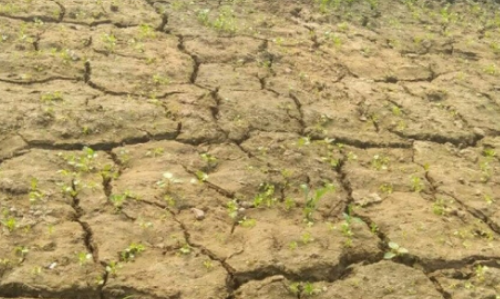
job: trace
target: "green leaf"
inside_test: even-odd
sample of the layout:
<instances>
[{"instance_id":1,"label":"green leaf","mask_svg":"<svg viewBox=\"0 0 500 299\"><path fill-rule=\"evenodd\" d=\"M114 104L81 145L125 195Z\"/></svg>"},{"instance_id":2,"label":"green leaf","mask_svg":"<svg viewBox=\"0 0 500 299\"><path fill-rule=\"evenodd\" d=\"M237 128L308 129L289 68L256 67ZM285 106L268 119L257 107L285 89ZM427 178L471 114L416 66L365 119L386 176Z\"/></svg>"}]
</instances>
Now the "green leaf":
<instances>
[{"instance_id":1,"label":"green leaf","mask_svg":"<svg viewBox=\"0 0 500 299\"><path fill-rule=\"evenodd\" d=\"M389 242L388 245L391 249L395 249L395 250L399 249L400 246L396 243L394 242Z\"/></svg>"},{"instance_id":2,"label":"green leaf","mask_svg":"<svg viewBox=\"0 0 500 299\"><path fill-rule=\"evenodd\" d=\"M384 259L391 259L395 257L396 255L396 254L392 252L388 252L384 254Z\"/></svg>"},{"instance_id":3,"label":"green leaf","mask_svg":"<svg viewBox=\"0 0 500 299\"><path fill-rule=\"evenodd\" d=\"M398 249L398 253L401 254L407 254L408 252L409 251L405 248L401 247Z\"/></svg>"}]
</instances>

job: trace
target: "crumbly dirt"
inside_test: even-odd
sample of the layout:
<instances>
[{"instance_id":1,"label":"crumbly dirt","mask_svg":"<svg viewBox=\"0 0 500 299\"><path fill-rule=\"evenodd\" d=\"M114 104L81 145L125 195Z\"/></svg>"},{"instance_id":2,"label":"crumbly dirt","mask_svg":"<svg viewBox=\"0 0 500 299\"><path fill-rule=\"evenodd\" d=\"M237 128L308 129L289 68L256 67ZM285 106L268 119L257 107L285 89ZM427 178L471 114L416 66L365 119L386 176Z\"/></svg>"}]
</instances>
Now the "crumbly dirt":
<instances>
[{"instance_id":1,"label":"crumbly dirt","mask_svg":"<svg viewBox=\"0 0 500 299\"><path fill-rule=\"evenodd\" d=\"M0 261L0 298L103 299L143 298L147 299L354 298L499 299L500 295L500 6L499 1L352 0L220 0L157 0L0 0Z\"/></svg>"}]
</instances>

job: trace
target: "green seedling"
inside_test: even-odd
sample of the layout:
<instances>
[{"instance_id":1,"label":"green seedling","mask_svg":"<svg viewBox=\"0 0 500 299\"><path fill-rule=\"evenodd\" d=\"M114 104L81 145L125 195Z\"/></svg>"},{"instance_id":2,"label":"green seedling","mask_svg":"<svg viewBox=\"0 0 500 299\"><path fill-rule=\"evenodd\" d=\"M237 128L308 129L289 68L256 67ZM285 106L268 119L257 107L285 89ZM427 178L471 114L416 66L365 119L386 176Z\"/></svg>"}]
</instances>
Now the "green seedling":
<instances>
[{"instance_id":1,"label":"green seedling","mask_svg":"<svg viewBox=\"0 0 500 299\"><path fill-rule=\"evenodd\" d=\"M188 245L190 244L184 244L179 250L179 252L183 255L188 255L190 254L192 250L190 246Z\"/></svg>"},{"instance_id":2,"label":"green seedling","mask_svg":"<svg viewBox=\"0 0 500 299\"><path fill-rule=\"evenodd\" d=\"M198 170L195 172L196 178L197 176L198 181L203 182L207 181L209 177L208 174L200 170Z\"/></svg>"},{"instance_id":3,"label":"green seedling","mask_svg":"<svg viewBox=\"0 0 500 299\"><path fill-rule=\"evenodd\" d=\"M27 247L23 246L17 246L14 250L15 255L19 257L19 261L20 263L24 262L24 261L26 257L29 252L29 249Z\"/></svg>"},{"instance_id":4,"label":"green seedling","mask_svg":"<svg viewBox=\"0 0 500 299\"><path fill-rule=\"evenodd\" d=\"M433 203L432 209L434 214L438 216L445 216L446 212L446 207L445 203L443 199L437 199L436 202Z\"/></svg>"},{"instance_id":5,"label":"green seedling","mask_svg":"<svg viewBox=\"0 0 500 299\"><path fill-rule=\"evenodd\" d=\"M9 232L13 232L17 227L18 226L16 218L10 217L8 219L1 222L3 226L5 226Z\"/></svg>"},{"instance_id":6,"label":"green seedling","mask_svg":"<svg viewBox=\"0 0 500 299\"><path fill-rule=\"evenodd\" d=\"M305 196L305 201L306 203L303 211L305 218L308 222L313 222L313 213L317 210L319 202L324 195L329 192L333 192L337 189L334 185L330 184L326 184L325 187L318 189L314 191L312 196L310 196L310 190L307 184L303 184L300 186L303 191Z\"/></svg>"},{"instance_id":7,"label":"green seedling","mask_svg":"<svg viewBox=\"0 0 500 299\"><path fill-rule=\"evenodd\" d=\"M95 165L95 160L99 155L92 149L88 147L84 147L81 154L77 155L73 154L69 155L64 155L61 153L57 154L60 156L76 171L85 173L90 172L96 169Z\"/></svg>"},{"instance_id":8,"label":"green seedling","mask_svg":"<svg viewBox=\"0 0 500 299\"><path fill-rule=\"evenodd\" d=\"M139 243L132 243L126 249L121 252L121 260L127 262L134 260L136 257L138 255L144 251L145 250L145 246Z\"/></svg>"},{"instance_id":9,"label":"green seedling","mask_svg":"<svg viewBox=\"0 0 500 299\"><path fill-rule=\"evenodd\" d=\"M380 191L386 194L392 194L393 192L393 185L390 183L385 183L383 184L379 187L379 189Z\"/></svg>"},{"instance_id":10,"label":"green seedling","mask_svg":"<svg viewBox=\"0 0 500 299\"><path fill-rule=\"evenodd\" d=\"M149 150L146 152L146 156L155 158L160 156L164 154L164 148L159 147L157 148L152 149L154 150Z\"/></svg>"},{"instance_id":11,"label":"green seedling","mask_svg":"<svg viewBox=\"0 0 500 299\"><path fill-rule=\"evenodd\" d=\"M227 208L228 214L230 218L235 219L238 217L238 213L239 207L237 202L235 198L234 200L229 201L227 204Z\"/></svg>"},{"instance_id":12,"label":"green seedling","mask_svg":"<svg viewBox=\"0 0 500 299\"><path fill-rule=\"evenodd\" d=\"M239 221L238 222L239 225L245 228L252 228L256 226L257 222L255 219L251 219L246 217L243 217L243 219Z\"/></svg>"},{"instance_id":13,"label":"green seedling","mask_svg":"<svg viewBox=\"0 0 500 299\"><path fill-rule=\"evenodd\" d=\"M56 92L51 92L45 93L40 96L41 102L45 104L53 104L56 102L60 102L64 100L62 92L58 91L54 91Z\"/></svg>"},{"instance_id":14,"label":"green seedling","mask_svg":"<svg viewBox=\"0 0 500 299\"><path fill-rule=\"evenodd\" d=\"M315 240L310 232L304 232L301 236L301 240L302 244L306 245L314 241Z\"/></svg>"},{"instance_id":15,"label":"green seedling","mask_svg":"<svg viewBox=\"0 0 500 299\"><path fill-rule=\"evenodd\" d=\"M296 202L291 198L286 198L284 202L285 206L285 210L287 211L291 211L292 209L296 207Z\"/></svg>"},{"instance_id":16,"label":"green seedling","mask_svg":"<svg viewBox=\"0 0 500 299\"><path fill-rule=\"evenodd\" d=\"M176 179L172 173L170 172L164 172L162 176L163 178L159 181L157 181L156 185L160 188L169 191L172 185L182 183L182 180L180 179Z\"/></svg>"},{"instance_id":17,"label":"green seedling","mask_svg":"<svg viewBox=\"0 0 500 299\"><path fill-rule=\"evenodd\" d=\"M477 265L474 269L475 279L479 281L480 282L484 282L485 280L485 275L486 273L489 269L489 267L482 265Z\"/></svg>"},{"instance_id":18,"label":"green seedling","mask_svg":"<svg viewBox=\"0 0 500 299\"><path fill-rule=\"evenodd\" d=\"M118 262L114 261L111 261L111 262L107 264L105 269L107 273L113 277L116 277L117 275L117 269L121 267L121 266Z\"/></svg>"},{"instance_id":19,"label":"green seedling","mask_svg":"<svg viewBox=\"0 0 500 299\"><path fill-rule=\"evenodd\" d=\"M495 158L497 153L496 152L494 149L490 149L486 148L483 151L483 156L485 156L487 158L491 159Z\"/></svg>"},{"instance_id":20,"label":"green seedling","mask_svg":"<svg viewBox=\"0 0 500 299\"><path fill-rule=\"evenodd\" d=\"M115 51L116 46L117 42L117 38L112 34L103 34L101 37L101 39L104 44L105 49L109 52L112 53L116 52Z\"/></svg>"},{"instance_id":21,"label":"green seedling","mask_svg":"<svg viewBox=\"0 0 500 299\"><path fill-rule=\"evenodd\" d=\"M149 39L154 39L158 36L157 35L153 26L148 24L143 24L139 25L139 38L140 40Z\"/></svg>"},{"instance_id":22,"label":"green seedling","mask_svg":"<svg viewBox=\"0 0 500 299\"><path fill-rule=\"evenodd\" d=\"M210 260L205 260L203 263L204 268L208 271L210 271L214 266L213 267L213 262Z\"/></svg>"},{"instance_id":23,"label":"green seedling","mask_svg":"<svg viewBox=\"0 0 500 299\"><path fill-rule=\"evenodd\" d=\"M490 205L494 203L494 202L493 198L489 195L484 195L484 199L488 205Z\"/></svg>"},{"instance_id":24,"label":"green seedling","mask_svg":"<svg viewBox=\"0 0 500 299\"><path fill-rule=\"evenodd\" d=\"M269 208L273 206L278 200L274 195L275 191L275 186L271 184L264 183L260 185L261 192L256 195L253 201L254 207L259 207L263 205L264 205Z\"/></svg>"},{"instance_id":25,"label":"green seedling","mask_svg":"<svg viewBox=\"0 0 500 299\"><path fill-rule=\"evenodd\" d=\"M208 153L203 153L201 154L200 155L201 159L206 163L208 169L213 169L217 166L218 162L218 159L212 155Z\"/></svg>"},{"instance_id":26,"label":"green seedling","mask_svg":"<svg viewBox=\"0 0 500 299\"><path fill-rule=\"evenodd\" d=\"M371 164L374 169L379 170L386 170L388 169L388 165L390 161L391 160L387 157L379 155L375 155L372 159Z\"/></svg>"},{"instance_id":27,"label":"green seedling","mask_svg":"<svg viewBox=\"0 0 500 299\"><path fill-rule=\"evenodd\" d=\"M126 148L122 148L118 151L117 156L117 158L119 162L122 166L126 166L130 160L131 158L129 150L125 149Z\"/></svg>"},{"instance_id":28,"label":"green seedling","mask_svg":"<svg viewBox=\"0 0 500 299\"><path fill-rule=\"evenodd\" d=\"M77 254L78 262L80 266L84 266L87 262L91 261L93 257L91 253L83 252L81 252Z\"/></svg>"},{"instance_id":29,"label":"green seedling","mask_svg":"<svg viewBox=\"0 0 500 299\"><path fill-rule=\"evenodd\" d=\"M492 175L492 168L489 162L490 161L481 161L479 167L480 165L481 175L481 181L484 183L488 182L491 179Z\"/></svg>"},{"instance_id":30,"label":"green seedling","mask_svg":"<svg viewBox=\"0 0 500 299\"><path fill-rule=\"evenodd\" d=\"M408 251L406 248L400 247L397 243L393 242L389 242L388 244L390 251L386 252L384 255L384 259L391 259L395 257L403 255L408 253Z\"/></svg>"},{"instance_id":31,"label":"green seedling","mask_svg":"<svg viewBox=\"0 0 500 299\"><path fill-rule=\"evenodd\" d=\"M39 201L43 199L44 197L44 196L43 192L39 190L38 185L38 181L36 178L32 178L30 183L30 187L29 198L30 203L34 203Z\"/></svg>"},{"instance_id":32,"label":"green seedling","mask_svg":"<svg viewBox=\"0 0 500 299\"><path fill-rule=\"evenodd\" d=\"M410 181L411 179L411 189L413 192L417 192L417 193L421 192L424 188L424 184L421 179L420 177L415 176L411 176Z\"/></svg>"}]
</instances>

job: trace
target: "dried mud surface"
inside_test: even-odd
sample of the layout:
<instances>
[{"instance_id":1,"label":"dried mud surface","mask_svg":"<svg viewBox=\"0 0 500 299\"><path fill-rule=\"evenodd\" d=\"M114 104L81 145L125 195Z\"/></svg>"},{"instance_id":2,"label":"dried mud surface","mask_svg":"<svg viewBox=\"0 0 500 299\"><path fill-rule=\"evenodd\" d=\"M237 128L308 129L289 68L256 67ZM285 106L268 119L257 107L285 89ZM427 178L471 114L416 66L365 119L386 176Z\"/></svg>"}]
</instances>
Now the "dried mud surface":
<instances>
[{"instance_id":1,"label":"dried mud surface","mask_svg":"<svg viewBox=\"0 0 500 299\"><path fill-rule=\"evenodd\" d=\"M105 299L140 298L154 299L347 298L500 299L500 15L499 1L385 1L171 0L0 0L0 298Z\"/></svg>"}]
</instances>

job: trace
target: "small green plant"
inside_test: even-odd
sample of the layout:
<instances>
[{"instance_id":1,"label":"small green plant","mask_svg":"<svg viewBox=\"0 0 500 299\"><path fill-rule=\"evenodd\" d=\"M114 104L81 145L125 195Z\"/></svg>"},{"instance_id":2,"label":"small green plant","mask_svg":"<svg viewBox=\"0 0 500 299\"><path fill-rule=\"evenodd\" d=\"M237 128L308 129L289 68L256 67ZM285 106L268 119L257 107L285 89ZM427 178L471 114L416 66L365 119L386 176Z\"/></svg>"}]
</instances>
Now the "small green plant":
<instances>
[{"instance_id":1,"label":"small green plant","mask_svg":"<svg viewBox=\"0 0 500 299\"><path fill-rule=\"evenodd\" d=\"M390 183L385 183L383 184L379 187L379 189L380 191L386 194L392 194L393 192L393 185Z\"/></svg>"},{"instance_id":2,"label":"small green plant","mask_svg":"<svg viewBox=\"0 0 500 299\"><path fill-rule=\"evenodd\" d=\"M483 151L483 156L487 157L488 158L492 158L496 157L496 151L494 149L486 148Z\"/></svg>"},{"instance_id":3,"label":"small green plant","mask_svg":"<svg viewBox=\"0 0 500 299\"><path fill-rule=\"evenodd\" d=\"M233 219L237 219L239 212L238 214L239 206L235 198L227 203L227 210L229 217Z\"/></svg>"},{"instance_id":4,"label":"small green plant","mask_svg":"<svg viewBox=\"0 0 500 299\"><path fill-rule=\"evenodd\" d=\"M411 176L410 180L411 182L411 189L413 192L417 192L417 193L421 192L424 188L424 183L423 183L421 178L417 176Z\"/></svg>"},{"instance_id":5,"label":"small green plant","mask_svg":"<svg viewBox=\"0 0 500 299\"><path fill-rule=\"evenodd\" d=\"M397 256L400 256L408 253L408 251L406 248L400 247L397 243L393 242L389 242L388 245L390 250L384 254L384 259L391 259Z\"/></svg>"},{"instance_id":6,"label":"small green plant","mask_svg":"<svg viewBox=\"0 0 500 299\"><path fill-rule=\"evenodd\" d=\"M387 157L379 155L375 155L372 159L371 164L374 169L379 170L386 170L388 169L388 165L390 161L391 160Z\"/></svg>"},{"instance_id":7,"label":"small green plant","mask_svg":"<svg viewBox=\"0 0 500 299\"><path fill-rule=\"evenodd\" d=\"M116 52L115 51L116 46L117 42L117 39L114 34L103 34L101 37L101 39L104 44L105 49L109 52L112 53Z\"/></svg>"},{"instance_id":8,"label":"small green plant","mask_svg":"<svg viewBox=\"0 0 500 299\"><path fill-rule=\"evenodd\" d=\"M25 259L28 253L29 253L29 249L27 247L23 246L18 246L14 248L14 251L15 255L19 257L19 262L22 263Z\"/></svg>"},{"instance_id":9,"label":"small green plant","mask_svg":"<svg viewBox=\"0 0 500 299\"><path fill-rule=\"evenodd\" d=\"M482 265L478 265L474 268L475 278L475 279L479 281L480 282L484 282L486 273L489 269L487 266Z\"/></svg>"},{"instance_id":10,"label":"small green plant","mask_svg":"<svg viewBox=\"0 0 500 299\"><path fill-rule=\"evenodd\" d=\"M92 171L96 169L95 161L98 155L94 150L88 147L84 147L81 154L77 155L73 154L68 155L64 155L61 153L57 154L62 157L75 171L84 173Z\"/></svg>"},{"instance_id":11,"label":"small green plant","mask_svg":"<svg viewBox=\"0 0 500 299\"><path fill-rule=\"evenodd\" d=\"M494 199L489 195L485 194L484 197L484 199L488 205L490 205L494 203Z\"/></svg>"},{"instance_id":12,"label":"small green plant","mask_svg":"<svg viewBox=\"0 0 500 299\"><path fill-rule=\"evenodd\" d=\"M233 10L228 6L225 6L221 8L218 16L214 21L212 25L217 31L219 31L229 33L233 33L237 30L236 25L236 21Z\"/></svg>"},{"instance_id":13,"label":"small green plant","mask_svg":"<svg viewBox=\"0 0 500 299\"><path fill-rule=\"evenodd\" d=\"M432 209L434 214L438 216L445 216L446 212L446 206L444 200L438 198L433 204Z\"/></svg>"},{"instance_id":14,"label":"small green plant","mask_svg":"<svg viewBox=\"0 0 500 299\"><path fill-rule=\"evenodd\" d=\"M195 172L196 178L197 176L198 181L203 182L207 181L209 177L208 174L200 170L198 170Z\"/></svg>"},{"instance_id":15,"label":"small green plant","mask_svg":"<svg viewBox=\"0 0 500 299\"><path fill-rule=\"evenodd\" d=\"M305 218L308 222L313 222L313 213L317 210L319 202L324 195L329 192L334 192L337 188L332 184L327 184L322 188L320 188L314 191L312 196L310 196L311 191L307 184L303 184L300 186L304 193L306 203L303 211Z\"/></svg>"},{"instance_id":16,"label":"small green plant","mask_svg":"<svg viewBox=\"0 0 500 299\"><path fill-rule=\"evenodd\" d=\"M164 148L160 147L156 148L153 149L146 152L146 156L148 157L152 157L155 158L160 156L164 154Z\"/></svg>"},{"instance_id":17,"label":"small green plant","mask_svg":"<svg viewBox=\"0 0 500 299\"><path fill-rule=\"evenodd\" d=\"M204 153L200 154L201 159L206 163L207 167L209 170L213 169L217 166L218 162L218 159L210 154L208 153Z\"/></svg>"},{"instance_id":18,"label":"small green plant","mask_svg":"<svg viewBox=\"0 0 500 299\"><path fill-rule=\"evenodd\" d=\"M13 232L17 227L18 226L17 221L14 217L10 217L5 220L1 222L3 226L5 226L9 232Z\"/></svg>"},{"instance_id":19,"label":"small green plant","mask_svg":"<svg viewBox=\"0 0 500 299\"><path fill-rule=\"evenodd\" d=\"M156 185L160 188L164 189L167 191L169 191L172 185L175 184L182 183L182 180L178 179L177 180L171 172L166 172L162 174L162 179L156 182Z\"/></svg>"},{"instance_id":20,"label":"small green plant","mask_svg":"<svg viewBox=\"0 0 500 299\"><path fill-rule=\"evenodd\" d=\"M315 240L310 232L304 232L301 236L301 240L302 244L306 245L314 241Z\"/></svg>"},{"instance_id":21,"label":"small green plant","mask_svg":"<svg viewBox=\"0 0 500 299\"><path fill-rule=\"evenodd\" d=\"M491 179L492 175L492 168L489 161L487 160L485 161L480 162L479 166L481 173L481 181L484 183L488 182Z\"/></svg>"},{"instance_id":22,"label":"small green plant","mask_svg":"<svg viewBox=\"0 0 500 299\"><path fill-rule=\"evenodd\" d=\"M269 208L273 206L277 201L278 199L274 196L275 190L275 186L271 184L264 183L260 185L260 191L255 197L253 201L254 207L259 207L263 205L264 205Z\"/></svg>"},{"instance_id":23,"label":"small green plant","mask_svg":"<svg viewBox=\"0 0 500 299\"><path fill-rule=\"evenodd\" d=\"M291 198L286 198L284 201L285 206L285 210L288 211L289 211L296 207L296 201Z\"/></svg>"},{"instance_id":24,"label":"small green plant","mask_svg":"<svg viewBox=\"0 0 500 299\"><path fill-rule=\"evenodd\" d=\"M29 198L30 203L34 203L39 201L43 199L44 198L44 194L43 193L38 187L38 181L36 178L32 178L30 183L30 187Z\"/></svg>"},{"instance_id":25,"label":"small green plant","mask_svg":"<svg viewBox=\"0 0 500 299\"><path fill-rule=\"evenodd\" d=\"M238 224L241 226L245 228L251 228L255 227L257 223L256 219L251 219L246 217L242 217L244 218L240 220L239 219Z\"/></svg>"},{"instance_id":26,"label":"small green plant","mask_svg":"<svg viewBox=\"0 0 500 299\"><path fill-rule=\"evenodd\" d=\"M210 260L205 260L203 263L204 268L208 271L211 271L209 270L213 269L214 266L212 261Z\"/></svg>"},{"instance_id":27,"label":"small green plant","mask_svg":"<svg viewBox=\"0 0 500 299\"><path fill-rule=\"evenodd\" d=\"M146 249L145 246L139 243L131 243L126 249L121 252L121 260L127 262L134 260L136 257L138 255L144 251Z\"/></svg>"},{"instance_id":28,"label":"small green plant","mask_svg":"<svg viewBox=\"0 0 500 299\"><path fill-rule=\"evenodd\" d=\"M77 256L78 262L80 266L84 266L87 262L91 261L93 257L91 253L83 252L81 252L77 254Z\"/></svg>"},{"instance_id":29,"label":"small green plant","mask_svg":"<svg viewBox=\"0 0 500 299\"><path fill-rule=\"evenodd\" d=\"M117 275L117 269L121 267L121 266L118 262L114 261L112 261L108 263L105 268L106 272L113 277L116 277Z\"/></svg>"},{"instance_id":30,"label":"small green plant","mask_svg":"<svg viewBox=\"0 0 500 299\"><path fill-rule=\"evenodd\" d=\"M153 26L149 24L143 24L139 25L139 38L140 40L149 39L154 39L158 36L157 35Z\"/></svg>"},{"instance_id":31,"label":"small green plant","mask_svg":"<svg viewBox=\"0 0 500 299\"><path fill-rule=\"evenodd\" d=\"M63 96L62 92L58 91L54 91L54 92L43 93L40 97L41 98L41 102L45 104L54 104L52 103L63 101Z\"/></svg>"},{"instance_id":32,"label":"small green plant","mask_svg":"<svg viewBox=\"0 0 500 299\"><path fill-rule=\"evenodd\" d=\"M401 108L397 107L399 106L393 105L391 110L393 115L396 116L400 116L402 115L402 111Z\"/></svg>"},{"instance_id":33,"label":"small green plant","mask_svg":"<svg viewBox=\"0 0 500 299\"><path fill-rule=\"evenodd\" d=\"M188 255L190 254L192 250L189 244L184 244L179 250L179 252L183 255Z\"/></svg>"}]
</instances>

